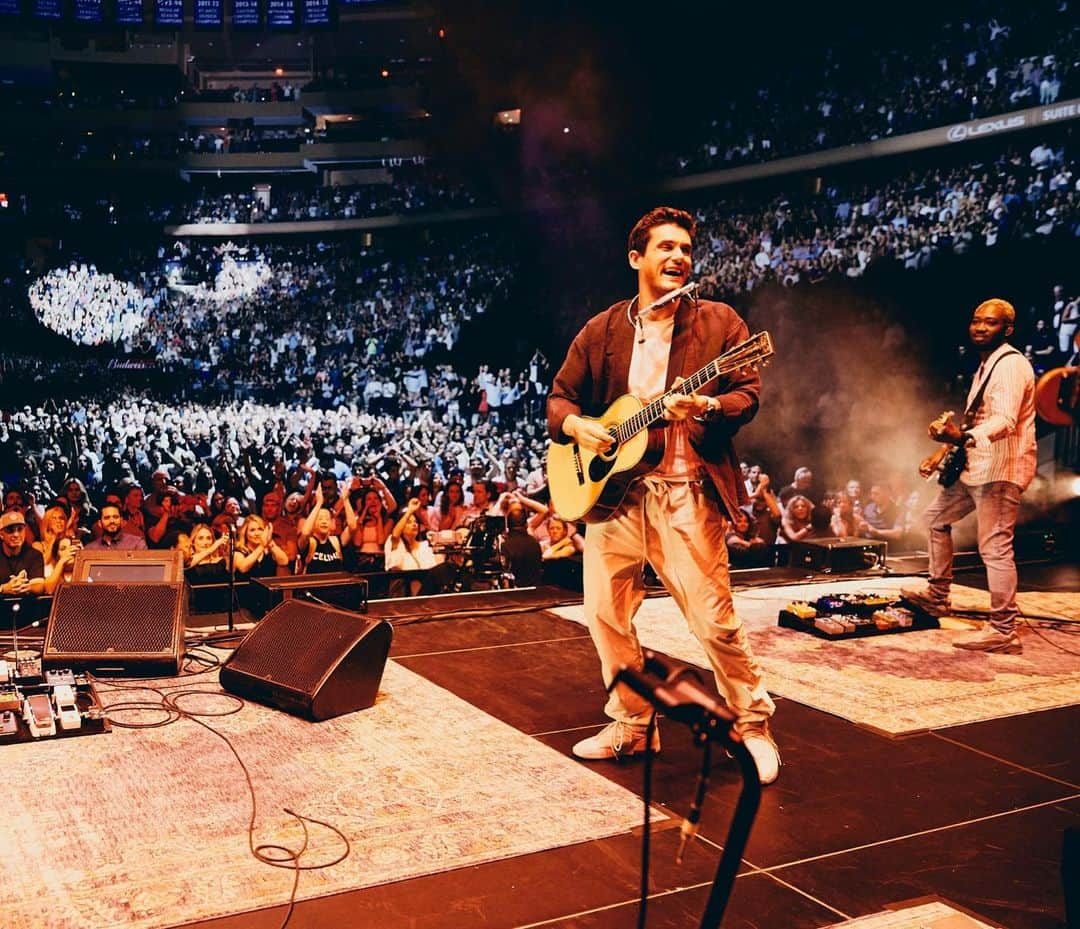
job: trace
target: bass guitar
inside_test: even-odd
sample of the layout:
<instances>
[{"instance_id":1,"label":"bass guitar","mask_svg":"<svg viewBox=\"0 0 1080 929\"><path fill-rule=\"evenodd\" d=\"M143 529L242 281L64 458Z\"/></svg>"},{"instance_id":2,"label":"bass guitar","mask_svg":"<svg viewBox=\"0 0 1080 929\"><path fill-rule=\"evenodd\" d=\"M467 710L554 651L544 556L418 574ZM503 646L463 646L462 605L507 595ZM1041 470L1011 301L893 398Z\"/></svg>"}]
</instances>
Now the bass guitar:
<instances>
[{"instance_id":1,"label":"bass guitar","mask_svg":"<svg viewBox=\"0 0 1080 929\"><path fill-rule=\"evenodd\" d=\"M663 418L665 397L675 393L692 393L725 374L754 368L766 362L774 353L772 339L766 331L753 336L714 359L673 388L648 404L629 394L616 399L599 418L585 417L601 424L615 440L609 451L598 453L590 452L576 443L551 443L548 450L547 475L554 511L570 521L600 522L609 518L617 509L633 480L655 467L662 457L664 448L664 430L653 426Z\"/></svg>"},{"instance_id":2,"label":"bass guitar","mask_svg":"<svg viewBox=\"0 0 1080 929\"><path fill-rule=\"evenodd\" d=\"M945 487L952 486L959 478L966 465L966 450L964 446L946 443L920 463L919 474L928 481L938 473L938 483ZM941 431L951 419L954 414L951 410L942 413L929 427L931 432Z\"/></svg>"}]
</instances>

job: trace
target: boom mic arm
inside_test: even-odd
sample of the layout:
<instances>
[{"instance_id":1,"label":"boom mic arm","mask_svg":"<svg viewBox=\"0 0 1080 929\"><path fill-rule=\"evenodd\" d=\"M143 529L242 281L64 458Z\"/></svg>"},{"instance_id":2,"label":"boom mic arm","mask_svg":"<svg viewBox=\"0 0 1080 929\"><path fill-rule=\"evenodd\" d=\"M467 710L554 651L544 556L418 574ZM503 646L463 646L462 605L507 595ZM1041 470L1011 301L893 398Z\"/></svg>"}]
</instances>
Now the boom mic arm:
<instances>
[{"instance_id":1,"label":"boom mic arm","mask_svg":"<svg viewBox=\"0 0 1080 929\"><path fill-rule=\"evenodd\" d=\"M673 301L693 292L698 286L697 282L689 282L681 287L667 293L650 304L639 312L639 316L653 311Z\"/></svg>"}]
</instances>

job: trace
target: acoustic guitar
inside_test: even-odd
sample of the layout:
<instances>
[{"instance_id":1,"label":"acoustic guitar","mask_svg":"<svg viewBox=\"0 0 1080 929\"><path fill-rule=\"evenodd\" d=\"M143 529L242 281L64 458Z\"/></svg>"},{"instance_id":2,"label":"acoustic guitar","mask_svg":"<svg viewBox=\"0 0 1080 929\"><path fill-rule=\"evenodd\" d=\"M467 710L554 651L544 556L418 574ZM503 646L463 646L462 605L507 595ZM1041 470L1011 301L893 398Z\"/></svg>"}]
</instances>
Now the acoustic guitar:
<instances>
[{"instance_id":1,"label":"acoustic guitar","mask_svg":"<svg viewBox=\"0 0 1080 929\"><path fill-rule=\"evenodd\" d=\"M624 395L613 402L600 417L582 417L600 423L615 440L608 452L592 453L576 443L550 443L547 460L547 476L555 512L570 521L601 522L611 517L621 503L632 481L655 467L664 455L664 429L651 427L663 419L665 397L675 393L692 393L725 374L754 368L766 362L774 353L772 339L766 331L753 336L714 359L683 381L678 388L672 388L648 404L629 394Z\"/></svg>"}]
</instances>

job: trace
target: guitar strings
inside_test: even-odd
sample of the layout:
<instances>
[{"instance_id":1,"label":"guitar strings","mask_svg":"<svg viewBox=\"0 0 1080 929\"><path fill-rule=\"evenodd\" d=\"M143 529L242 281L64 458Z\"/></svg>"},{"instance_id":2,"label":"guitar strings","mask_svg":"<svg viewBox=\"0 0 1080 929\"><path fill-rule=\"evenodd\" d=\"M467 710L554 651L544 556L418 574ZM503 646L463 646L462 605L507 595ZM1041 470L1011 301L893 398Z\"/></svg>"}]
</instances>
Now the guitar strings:
<instances>
[{"instance_id":1,"label":"guitar strings","mask_svg":"<svg viewBox=\"0 0 1080 929\"><path fill-rule=\"evenodd\" d=\"M744 366L734 362L738 359L749 356L749 364L764 364L772 350L771 341L766 332L755 335L729 350L700 369L683 382L679 388L689 384L692 391L724 374ZM677 391L672 388L623 422L610 430L618 442L626 441L662 414L663 400Z\"/></svg>"}]
</instances>

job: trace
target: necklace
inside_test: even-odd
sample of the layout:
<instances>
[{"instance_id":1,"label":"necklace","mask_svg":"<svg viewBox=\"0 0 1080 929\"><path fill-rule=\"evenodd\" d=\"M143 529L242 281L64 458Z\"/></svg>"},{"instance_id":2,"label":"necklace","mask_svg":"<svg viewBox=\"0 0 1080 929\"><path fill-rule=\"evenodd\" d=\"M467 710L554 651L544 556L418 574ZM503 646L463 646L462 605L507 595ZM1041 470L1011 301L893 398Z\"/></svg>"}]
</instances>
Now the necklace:
<instances>
[{"instance_id":1,"label":"necklace","mask_svg":"<svg viewBox=\"0 0 1080 929\"><path fill-rule=\"evenodd\" d=\"M638 300L638 296L636 293L629 303L626 310L628 322L632 328L638 329L638 344L643 344L645 341L645 336L642 319L640 313L636 314L632 314L631 310Z\"/></svg>"}]
</instances>

